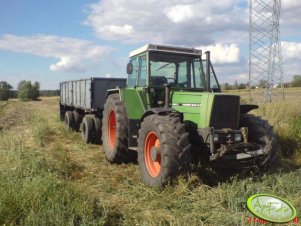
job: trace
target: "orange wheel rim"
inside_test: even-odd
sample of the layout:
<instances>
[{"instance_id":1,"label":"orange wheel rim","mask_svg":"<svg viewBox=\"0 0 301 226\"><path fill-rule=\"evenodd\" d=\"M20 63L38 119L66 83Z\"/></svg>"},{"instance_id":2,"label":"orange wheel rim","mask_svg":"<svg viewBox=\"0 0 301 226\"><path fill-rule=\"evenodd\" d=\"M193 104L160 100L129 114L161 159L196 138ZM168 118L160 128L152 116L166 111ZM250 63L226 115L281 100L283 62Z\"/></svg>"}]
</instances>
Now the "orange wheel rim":
<instances>
[{"instance_id":1,"label":"orange wheel rim","mask_svg":"<svg viewBox=\"0 0 301 226\"><path fill-rule=\"evenodd\" d=\"M109 114L108 127L108 137L109 145L110 149L113 149L115 147L116 143L116 116L114 110L111 110Z\"/></svg>"},{"instance_id":2,"label":"orange wheel rim","mask_svg":"<svg viewBox=\"0 0 301 226\"><path fill-rule=\"evenodd\" d=\"M160 142L156 133L154 132L149 132L146 137L145 141L144 150L145 161L147 169L151 177L156 177L160 174L161 166L161 156L158 152L156 160L153 160L152 157L152 148L159 148L160 146Z\"/></svg>"}]
</instances>

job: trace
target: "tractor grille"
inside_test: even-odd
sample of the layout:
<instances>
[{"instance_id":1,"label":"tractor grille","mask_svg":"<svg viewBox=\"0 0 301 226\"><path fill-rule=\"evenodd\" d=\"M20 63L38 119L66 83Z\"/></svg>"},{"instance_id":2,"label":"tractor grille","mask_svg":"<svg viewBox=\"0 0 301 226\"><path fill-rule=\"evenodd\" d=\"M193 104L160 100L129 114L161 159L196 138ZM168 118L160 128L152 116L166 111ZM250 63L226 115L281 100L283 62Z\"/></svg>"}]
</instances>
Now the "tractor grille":
<instances>
[{"instance_id":1,"label":"tractor grille","mask_svg":"<svg viewBox=\"0 0 301 226\"><path fill-rule=\"evenodd\" d=\"M238 119L239 106L240 102L239 96L215 95L214 100L212 112L210 126L215 128L213 129L221 129L226 128L237 129Z\"/></svg>"}]
</instances>

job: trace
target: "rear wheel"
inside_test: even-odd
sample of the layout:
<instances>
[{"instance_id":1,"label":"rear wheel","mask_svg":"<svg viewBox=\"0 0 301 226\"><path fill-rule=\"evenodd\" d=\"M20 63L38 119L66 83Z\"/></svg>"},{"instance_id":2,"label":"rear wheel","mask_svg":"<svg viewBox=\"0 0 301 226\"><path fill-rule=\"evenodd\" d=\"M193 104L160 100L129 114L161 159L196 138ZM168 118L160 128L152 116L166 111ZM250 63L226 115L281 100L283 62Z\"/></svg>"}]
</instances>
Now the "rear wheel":
<instances>
[{"instance_id":1,"label":"rear wheel","mask_svg":"<svg viewBox=\"0 0 301 226\"><path fill-rule=\"evenodd\" d=\"M101 120L99 118L95 117L93 118L94 126L94 143L97 144L101 144Z\"/></svg>"},{"instance_id":2,"label":"rear wheel","mask_svg":"<svg viewBox=\"0 0 301 226\"><path fill-rule=\"evenodd\" d=\"M74 130L74 117L72 112L71 111L67 111L65 114L64 123L65 123L65 127L69 130Z\"/></svg>"},{"instance_id":3,"label":"rear wheel","mask_svg":"<svg viewBox=\"0 0 301 226\"><path fill-rule=\"evenodd\" d=\"M82 140L86 143L93 143L93 139L94 125L93 119L89 116L86 116L83 118L81 132Z\"/></svg>"},{"instance_id":4,"label":"rear wheel","mask_svg":"<svg viewBox=\"0 0 301 226\"><path fill-rule=\"evenodd\" d=\"M265 155L260 159L261 160L257 163L264 168L268 168L272 166L278 159L280 156L280 149L274 133L272 128L267 121L253 115L246 114L241 116L240 125L240 126L244 127L248 127L248 138L250 143L255 143L261 146L261 148L265 151Z\"/></svg>"},{"instance_id":5,"label":"rear wheel","mask_svg":"<svg viewBox=\"0 0 301 226\"><path fill-rule=\"evenodd\" d=\"M78 132L80 128L81 118L81 116L78 112L74 111L73 110L74 124L74 130Z\"/></svg>"},{"instance_id":6,"label":"rear wheel","mask_svg":"<svg viewBox=\"0 0 301 226\"><path fill-rule=\"evenodd\" d=\"M123 103L120 99L119 94L111 94L107 99L104 107L102 123L102 140L103 144L102 144L106 157L109 162L119 163L133 161L133 153L128 150L128 121L126 109Z\"/></svg>"},{"instance_id":7,"label":"rear wheel","mask_svg":"<svg viewBox=\"0 0 301 226\"><path fill-rule=\"evenodd\" d=\"M150 115L145 118L142 123L139 131L138 146L138 161L143 181L147 184L153 186L161 186L167 183L169 180L174 178L180 174L187 172L190 166L191 159L190 150L191 146L188 139L188 135L182 122L180 117L173 115L160 116L158 115Z\"/></svg>"},{"instance_id":8,"label":"rear wheel","mask_svg":"<svg viewBox=\"0 0 301 226\"><path fill-rule=\"evenodd\" d=\"M61 104L59 104L60 114L60 121L64 121L65 117L65 114L66 112L64 108Z\"/></svg>"}]
</instances>

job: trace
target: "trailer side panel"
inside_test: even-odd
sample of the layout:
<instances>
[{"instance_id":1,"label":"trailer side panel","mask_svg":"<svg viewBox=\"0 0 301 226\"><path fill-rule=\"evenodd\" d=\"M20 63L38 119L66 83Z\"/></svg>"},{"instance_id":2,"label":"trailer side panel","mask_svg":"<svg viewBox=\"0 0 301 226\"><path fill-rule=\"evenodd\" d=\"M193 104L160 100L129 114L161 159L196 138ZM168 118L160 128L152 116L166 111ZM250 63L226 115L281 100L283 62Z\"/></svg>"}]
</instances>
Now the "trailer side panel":
<instances>
[{"instance_id":1,"label":"trailer side panel","mask_svg":"<svg viewBox=\"0 0 301 226\"><path fill-rule=\"evenodd\" d=\"M88 79L76 80L72 81L68 81L60 83L60 101L61 105L66 105L64 106L72 107L78 109L93 111L98 109L102 110L105 102L106 96L106 91L109 89L116 88L117 86L121 87L125 87L126 83L126 79L122 78L90 78Z\"/></svg>"}]
</instances>

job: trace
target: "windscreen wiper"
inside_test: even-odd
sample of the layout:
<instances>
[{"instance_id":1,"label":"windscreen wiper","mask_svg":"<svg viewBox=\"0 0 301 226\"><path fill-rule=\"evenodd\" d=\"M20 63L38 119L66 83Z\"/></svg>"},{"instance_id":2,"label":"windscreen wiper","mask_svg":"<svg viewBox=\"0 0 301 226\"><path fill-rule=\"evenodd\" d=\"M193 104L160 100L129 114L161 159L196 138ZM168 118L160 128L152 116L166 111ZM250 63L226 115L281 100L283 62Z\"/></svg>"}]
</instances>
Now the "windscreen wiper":
<instances>
[{"instance_id":1,"label":"windscreen wiper","mask_svg":"<svg viewBox=\"0 0 301 226\"><path fill-rule=\"evenodd\" d=\"M171 64L172 63L168 63L162 66L155 71L157 71Z\"/></svg>"}]
</instances>

